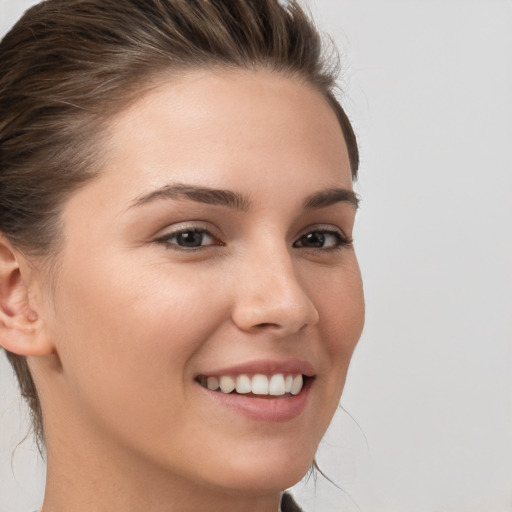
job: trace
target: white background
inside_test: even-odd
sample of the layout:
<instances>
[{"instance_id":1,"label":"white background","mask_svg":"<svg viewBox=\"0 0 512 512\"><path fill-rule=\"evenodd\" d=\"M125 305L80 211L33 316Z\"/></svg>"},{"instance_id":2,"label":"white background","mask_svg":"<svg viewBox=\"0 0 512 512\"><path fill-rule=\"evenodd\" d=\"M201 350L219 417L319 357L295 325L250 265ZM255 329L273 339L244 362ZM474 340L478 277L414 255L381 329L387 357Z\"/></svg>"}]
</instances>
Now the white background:
<instances>
[{"instance_id":1,"label":"white background","mask_svg":"<svg viewBox=\"0 0 512 512\"><path fill-rule=\"evenodd\" d=\"M368 322L351 368L342 403L359 425L341 410L319 452L319 464L344 492L319 478L315 495L312 483L295 491L309 512L356 511L355 501L363 512L512 512L512 7L510 0L318 0L309 2L319 24L335 38L342 51L344 102L359 135L362 157L361 177L357 188L363 199L355 238L365 282ZM40 504L43 467L29 441L16 448L27 429L9 366L0 355L0 512L29 512ZM32 1L0 0L0 32L4 32Z\"/></svg>"}]
</instances>

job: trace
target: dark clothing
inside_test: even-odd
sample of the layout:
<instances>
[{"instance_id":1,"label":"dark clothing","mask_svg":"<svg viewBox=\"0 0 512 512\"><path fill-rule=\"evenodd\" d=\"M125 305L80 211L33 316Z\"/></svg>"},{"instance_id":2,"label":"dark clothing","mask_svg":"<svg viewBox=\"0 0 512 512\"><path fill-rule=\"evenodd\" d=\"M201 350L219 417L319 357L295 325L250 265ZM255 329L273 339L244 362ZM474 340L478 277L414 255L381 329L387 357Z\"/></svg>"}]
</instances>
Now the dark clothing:
<instances>
[{"instance_id":1,"label":"dark clothing","mask_svg":"<svg viewBox=\"0 0 512 512\"><path fill-rule=\"evenodd\" d=\"M296 503L290 494L286 493L284 493L282 497L281 504L281 511L284 512L302 512L302 511Z\"/></svg>"}]
</instances>

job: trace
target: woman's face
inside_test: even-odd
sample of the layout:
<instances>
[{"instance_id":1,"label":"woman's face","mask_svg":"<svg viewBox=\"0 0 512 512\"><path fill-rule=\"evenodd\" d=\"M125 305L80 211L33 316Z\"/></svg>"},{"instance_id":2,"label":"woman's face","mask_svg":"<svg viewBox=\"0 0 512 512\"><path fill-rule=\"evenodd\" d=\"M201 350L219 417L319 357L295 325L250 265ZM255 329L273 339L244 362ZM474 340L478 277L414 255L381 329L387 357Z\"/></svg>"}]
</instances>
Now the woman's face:
<instances>
[{"instance_id":1,"label":"woman's face","mask_svg":"<svg viewBox=\"0 0 512 512\"><path fill-rule=\"evenodd\" d=\"M44 315L61 367L42 395L47 421L48 443L69 431L91 455L102 449L106 461L137 461L138 468L154 468L185 482L225 489L280 489L295 483L307 470L340 399L349 362L362 329L364 312L360 272L350 240L356 210L346 147L336 116L319 93L297 80L266 72L227 72L197 71L178 81L162 84L114 120L109 133L106 164L97 178L75 193L63 209L64 242L51 303Z\"/></svg>"}]
</instances>

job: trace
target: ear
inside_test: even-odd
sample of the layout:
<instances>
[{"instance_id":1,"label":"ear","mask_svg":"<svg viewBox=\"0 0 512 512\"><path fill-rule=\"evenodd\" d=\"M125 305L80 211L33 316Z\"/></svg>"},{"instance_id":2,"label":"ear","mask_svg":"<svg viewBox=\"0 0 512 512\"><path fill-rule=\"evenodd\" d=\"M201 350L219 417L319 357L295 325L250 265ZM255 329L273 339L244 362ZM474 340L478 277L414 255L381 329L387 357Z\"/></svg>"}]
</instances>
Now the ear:
<instances>
[{"instance_id":1,"label":"ear","mask_svg":"<svg viewBox=\"0 0 512 512\"><path fill-rule=\"evenodd\" d=\"M32 272L27 260L19 252L15 250L7 239L0 233L0 346L12 353L27 356L35 356L46 355L54 352L54 348L44 331L42 321L37 311L37 305L31 304L30 291Z\"/></svg>"}]
</instances>

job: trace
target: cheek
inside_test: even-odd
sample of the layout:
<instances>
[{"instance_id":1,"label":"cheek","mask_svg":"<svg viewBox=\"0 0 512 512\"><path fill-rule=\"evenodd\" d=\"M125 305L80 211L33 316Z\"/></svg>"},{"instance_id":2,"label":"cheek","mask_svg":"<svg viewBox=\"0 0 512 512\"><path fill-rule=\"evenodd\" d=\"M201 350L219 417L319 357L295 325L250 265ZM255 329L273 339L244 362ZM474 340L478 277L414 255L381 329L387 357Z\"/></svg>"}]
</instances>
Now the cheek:
<instances>
[{"instance_id":1,"label":"cheek","mask_svg":"<svg viewBox=\"0 0 512 512\"><path fill-rule=\"evenodd\" d=\"M333 401L337 404L342 392L351 358L363 330L365 314L364 298L361 277L355 257L351 265L346 267L340 272L332 273L323 280L317 279L314 286L316 290L315 295L320 319L319 323L320 337L327 356L329 387L334 395Z\"/></svg>"},{"instance_id":2,"label":"cheek","mask_svg":"<svg viewBox=\"0 0 512 512\"><path fill-rule=\"evenodd\" d=\"M72 319L68 324L79 335L88 338L89 346L101 351L127 352L128 346L132 351L139 352L167 350L175 353L183 350L190 351L200 342L202 330L211 330L209 319L219 318L222 305L220 301L211 301L215 289L200 274L177 272L160 264L150 265L146 262L129 261L123 266L119 264L123 259L113 257L111 266L106 259L96 269L92 264L86 272L69 272L64 275L58 297L60 322ZM141 339L147 340L141 345Z\"/></svg>"},{"instance_id":3,"label":"cheek","mask_svg":"<svg viewBox=\"0 0 512 512\"><path fill-rule=\"evenodd\" d=\"M361 335L364 324L365 309L362 288L356 284L352 289L353 293L346 293L332 294L330 301L327 296L324 301L324 308L326 320L323 327L326 331L327 349L331 351L333 356L341 356L350 358ZM347 282L342 283L346 286Z\"/></svg>"},{"instance_id":4,"label":"cheek","mask_svg":"<svg viewBox=\"0 0 512 512\"><path fill-rule=\"evenodd\" d=\"M119 265L120 258L112 258L113 265L105 255L101 266L89 266L87 272L63 272L57 299L58 315L56 326L59 334L58 349L67 382L77 398L96 410L96 415L122 417L126 414L138 419L144 409L146 417L157 421L185 406L186 388L183 383L193 377L189 362L204 341L217 327L224 317L222 298L211 300L215 292L213 284L209 286L207 280L177 272L171 273L166 265L148 266L133 261L123 266Z\"/></svg>"},{"instance_id":5,"label":"cheek","mask_svg":"<svg viewBox=\"0 0 512 512\"><path fill-rule=\"evenodd\" d=\"M319 313L321 331L327 347L334 354L346 353L350 357L359 339L364 325L365 311L363 288L360 272L354 255L345 266L338 271L328 273L324 276L318 275L311 285Z\"/></svg>"}]
</instances>

